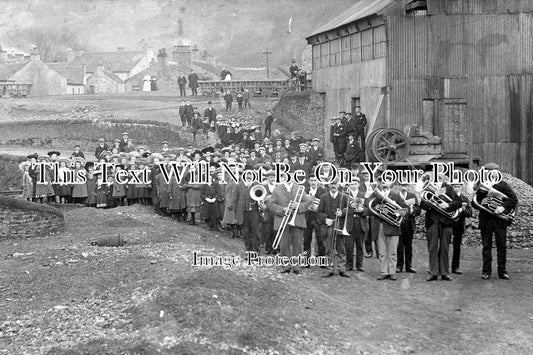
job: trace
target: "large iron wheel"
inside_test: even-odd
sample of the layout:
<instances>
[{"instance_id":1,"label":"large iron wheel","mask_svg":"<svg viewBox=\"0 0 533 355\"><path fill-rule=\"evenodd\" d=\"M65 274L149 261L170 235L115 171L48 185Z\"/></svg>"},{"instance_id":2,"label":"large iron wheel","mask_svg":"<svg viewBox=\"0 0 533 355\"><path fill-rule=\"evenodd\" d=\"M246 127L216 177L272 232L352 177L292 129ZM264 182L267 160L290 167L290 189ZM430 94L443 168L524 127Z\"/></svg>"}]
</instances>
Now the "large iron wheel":
<instances>
[{"instance_id":1,"label":"large iron wheel","mask_svg":"<svg viewBox=\"0 0 533 355\"><path fill-rule=\"evenodd\" d=\"M370 148L368 154L372 161L389 162L399 162L404 160L409 155L410 147L410 142L407 136L401 130L388 128L386 129L378 129L369 136L369 143Z\"/></svg>"}]
</instances>

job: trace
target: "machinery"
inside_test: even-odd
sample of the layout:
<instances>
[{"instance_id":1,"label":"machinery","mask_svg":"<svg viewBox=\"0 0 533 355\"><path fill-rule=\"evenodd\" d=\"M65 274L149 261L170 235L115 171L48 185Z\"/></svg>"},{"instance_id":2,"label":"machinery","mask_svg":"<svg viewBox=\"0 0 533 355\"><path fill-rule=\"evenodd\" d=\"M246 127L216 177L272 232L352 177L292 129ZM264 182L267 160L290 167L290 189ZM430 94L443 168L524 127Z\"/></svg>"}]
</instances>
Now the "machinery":
<instances>
[{"instance_id":1,"label":"machinery","mask_svg":"<svg viewBox=\"0 0 533 355\"><path fill-rule=\"evenodd\" d=\"M407 161L412 162L419 162L428 161L442 156L441 138L433 135L430 133L421 131L420 127L414 125L408 127L403 131L391 128L381 128L373 130L368 134L365 145L366 151L370 161L374 162L391 163Z\"/></svg>"}]
</instances>

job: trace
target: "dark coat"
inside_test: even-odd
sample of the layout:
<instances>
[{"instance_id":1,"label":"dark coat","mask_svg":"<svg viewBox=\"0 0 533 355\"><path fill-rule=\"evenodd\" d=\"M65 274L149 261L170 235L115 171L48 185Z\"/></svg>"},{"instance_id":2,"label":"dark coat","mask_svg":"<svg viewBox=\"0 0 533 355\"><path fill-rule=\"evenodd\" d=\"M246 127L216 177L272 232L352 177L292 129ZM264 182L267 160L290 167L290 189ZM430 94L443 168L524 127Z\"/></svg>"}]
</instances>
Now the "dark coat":
<instances>
[{"instance_id":1,"label":"dark coat","mask_svg":"<svg viewBox=\"0 0 533 355\"><path fill-rule=\"evenodd\" d=\"M383 222L383 231L384 235L389 236L398 236L402 233L400 227L394 226L383 220L379 218L374 218L379 222ZM389 198L398 204L401 208L407 208L408 206L398 193L390 191ZM378 202L381 203L381 200L377 197L375 193L373 193L369 200L374 198L378 199ZM375 224L372 224L372 228L374 228Z\"/></svg>"},{"instance_id":2,"label":"dark coat","mask_svg":"<svg viewBox=\"0 0 533 355\"><path fill-rule=\"evenodd\" d=\"M413 234L416 230L416 217L420 215L421 210L420 205L416 204L412 207L412 211L411 213L411 208L408 213L404 218L402 222L402 227L401 225L402 230L406 230L409 234ZM417 199L415 195L407 190L406 197L404 201L404 202L411 199ZM399 197L403 199L401 194L400 192Z\"/></svg>"},{"instance_id":3,"label":"dark coat","mask_svg":"<svg viewBox=\"0 0 533 355\"><path fill-rule=\"evenodd\" d=\"M198 83L199 78L197 74L193 72L194 73L192 73L188 75L189 87L192 88L196 88L199 86Z\"/></svg>"},{"instance_id":4,"label":"dark coat","mask_svg":"<svg viewBox=\"0 0 533 355\"><path fill-rule=\"evenodd\" d=\"M244 186L243 182L238 182L232 192L231 201L232 199L231 205L232 205L235 218L237 225L243 225L244 208L246 201L250 200L249 193L249 186L248 188Z\"/></svg>"},{"instance_id":5,"label":"dark coat","mask_svg":"<svg viewBox=\"0 0 533 355\"><path fill-rule=\"evenodd\" d=\"M364 128L367 124L367 119L365 114L360 113L358 116L357 114L353 116L353 120L355 121L355 128L359 130L364 129Z\"/></svg>"},{"instance_id":6,"label":"dark coat","mask_svg":"<svg viewBox=\"0 0 533 355\"><path fill-rule=\"evenodd\" d=\"M454 227L456 226L463 227L463 229L465 225L465 221L467 217L472 217L473 213L469 198L463 194L462 194L458 196L461 200L463 204L464 202L466 205L460 213L458 221L454 223Z\"/></svg>"},{"instance_id":7,"label":"dark coat","mask_svg":"<svg viewBox=\"0 0 533 355\"><path fill-rule=\"evenodd\" d=\"M102 148L99 143L95 150L95 154L94 154L98 161L100 158L100 154L104 151L109 151L109 149L108 145L104 143L104 145Z\"/></svg>"},{"instance_id":8,"label":"dark coat","mask_svg":"<svg viewBox=\"0 0 533 355\"><path fill-rule=\"evenodd\" d=\"M509 213L517 206L518 202L517 196L507 182L501 181L493 186L493 188L499 191L507 196L508 198L503 200L504 213ZM509 224L509 222L505 221L490 214L484 211L480 210L479 217L479 227L480 229L484 228L487 224L489 220L495 220L497 228L506 228ZM477 201L481 202L487 195L487 192L479 190L476 193Z\"/></svg>"},{"instance_id":9,"label":"dark coat","mask_svg":"<svg viewBox=\"0 0 533 355\"><path fill-rule=\"evenodd\" d=\"M439 222L445 226L452 226L453 222L452 220L443 215L430 204L422 199L420 207L426 211L425 227L428 228L435 223ZM462 205L461 199L459 197L456 193L452 186L444 183L442 187L446 189L445 194L453 200L449 204L448 212L452 212L460 208Z\"/></svg>"},{"instance_id":10,"label":"dark coat","mask_svg":"<svg viewBox=\"0 0 533 355\"><path fill-rule=\"evenodd\" d=\"M361 149L358 141L354 140L353 142L347 142L346 149L344 155L346 161L351 161L353 162L354 160L359 161L360 159Z\"/></svg>"},{"instance_id":11,"label":"dark coat","mask_svg":"<svg viewBox=\"0 0 533 355\"><path fill-rule=\"evenodd\" d=\"M214 122L216 122L216 118L217 114L216 110L214 108L208 109L210 108L206 108L204 112L204 118L208 118L209 119L209 123Z\"/></svg>"},{"instance_id":12,"label":"dark coat","mask_svg":"<svg viewBox=\"0 0 533 355\"><path fill-rule=\"evenodd\" d=\"M307 186L305 191L308 196L310 200L310 205L314 200L315 198L320 199L321 196L326 193L325 189L319 186L317 188L315 195L310 195L310 188L311 187ZM317 216L316 212L312 211L307 211L306 214L306 218L307 226L310 227L312 223L317 221Z\"/></svg>"},{"instance_id":13,"label":"dark coat","mask_svg":"<svg viewBox=\"0 0 533 355\"><path fill-rule=\"evenodd\" d=\"M187 79L184 75L180 75L182 76L179 76L177 81L178 85L185 85L187 83Z\"/></svg>"},{"instance_id":14,"label":"dark coat","mask_svg":"<svg viewBox=\"0 0 533 355\"><path fill-rule=\"evenodd\" d=\"M194 112L194 108L192 104L188 105L185 105L185 110L184 114L187 119L193 118L192 117Z\"/></svg>"}]
</instances>

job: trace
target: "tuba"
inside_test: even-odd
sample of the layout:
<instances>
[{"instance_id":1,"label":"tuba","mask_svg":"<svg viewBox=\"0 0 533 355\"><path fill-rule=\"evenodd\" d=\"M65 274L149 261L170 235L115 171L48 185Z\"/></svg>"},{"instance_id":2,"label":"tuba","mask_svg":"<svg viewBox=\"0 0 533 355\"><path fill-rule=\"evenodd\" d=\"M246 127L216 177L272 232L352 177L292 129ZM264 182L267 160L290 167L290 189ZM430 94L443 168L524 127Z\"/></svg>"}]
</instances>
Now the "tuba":
<instances>
[{"instance_id":1,"label":"tuba","mask_svg":"<svg viewBox=\"0 0 533 355\"><path fill-rule=\"evenodd\" d=\"M369 210L376 216L386 222L396 227L400 227L402 221L405 214L405 209L403 208L394 201L388 197L384 196L382 192L378 189L374 190L375 197L371 198L368 205ZM378 199L382 201L380 203Z\"/></svg>"},{"instance_id":2,"label":"tuba","mask_svg":"<svg viewBox=\"0 0 533 355\"><path fill-rule=\"evenodd\" d=\"M438 206L442 203L447 203L452 202L451 198L445 194L438 195L437 192L438 191L437 187L428 180L424 183L423 190L421 195L422 200L429 204L438 212L442 215L453 221L458 221L460 213L457 210L452 212L446 211Z\"/></svg>"},{"instance_id":3,"label":"tuba","mask_svg":"<svg viewBox=\"0 0 533 355\"><path fill-rule=\"evenodd\" d=\"M267 195L267 191L265 187L262 185L255 185L250 188L250 198L258 203L259 209L260 217L263 222L267 220L266 217L265 210L266 212L266 206L264 201Z\"/></svg>"},{"instance_id":4,"label":"tuba","mask_svg":"<svg viewBox=\"0 0 533 355\"><path fill-rule=\"evenodd\" d=\"M504 207L503 202L504 199L508 199L508 196L492 187L482 183L480 183L473 198L472 203L475 208L481 211L484 211L498 218L511 223L513 222L516 214L516 208L512 209L509 213L495 213L495 209L498 207ZM479 190L487 192L487 195L480 203L477 199L477 192Z\"/></svg>"}]
</instances>

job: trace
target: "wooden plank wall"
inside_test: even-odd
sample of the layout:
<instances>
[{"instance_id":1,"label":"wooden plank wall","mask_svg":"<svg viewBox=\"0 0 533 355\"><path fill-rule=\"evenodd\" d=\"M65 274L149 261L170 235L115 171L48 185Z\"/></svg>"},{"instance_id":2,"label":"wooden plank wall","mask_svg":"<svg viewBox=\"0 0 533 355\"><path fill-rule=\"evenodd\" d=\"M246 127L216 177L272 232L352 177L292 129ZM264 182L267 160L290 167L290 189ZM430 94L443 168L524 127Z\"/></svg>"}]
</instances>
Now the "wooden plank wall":
<instances>
[{"instance_id":1,"label":"wooden plank wall","mask_svg":"<svg viewBox=\"0 0 533 355\"><path fill-rule=\"evenodd\" d=\"M388 53L387 60L387 82L391 89L391 126L401 129L408 124L424 125L424 109L423 100L435 99L436 125L433 130L435 135L442 130L438 125L443 102L450 99L462 100L467 103L467 119L471 121L473 132L473 153L481 158L483 163L495 161L505 170L533 184L533 125L531 91L533 72L533 13L507 13L486 15L391 16L387 18Z\"/></svg>"}]
</instances>

